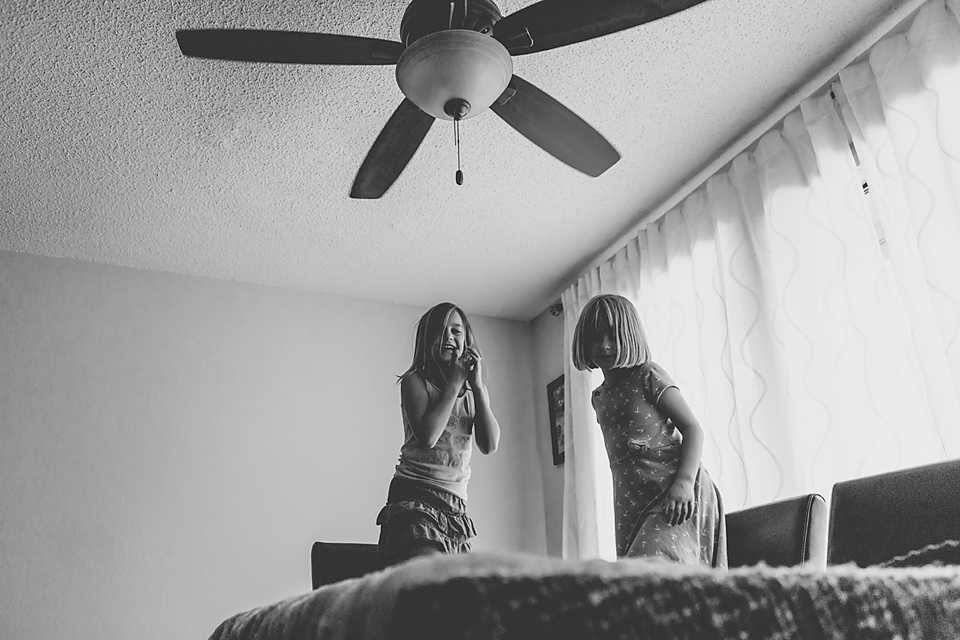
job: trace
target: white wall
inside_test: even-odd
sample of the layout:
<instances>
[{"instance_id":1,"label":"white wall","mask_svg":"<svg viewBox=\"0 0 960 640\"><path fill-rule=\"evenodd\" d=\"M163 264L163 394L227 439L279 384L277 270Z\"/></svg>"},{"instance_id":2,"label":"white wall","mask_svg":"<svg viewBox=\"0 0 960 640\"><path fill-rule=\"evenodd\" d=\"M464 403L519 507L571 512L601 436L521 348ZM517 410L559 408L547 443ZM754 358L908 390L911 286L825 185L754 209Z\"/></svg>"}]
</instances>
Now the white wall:
<instances>
[{"instance_id":1,"label":"white wall","mask_svg":"<svg viewBox=\"0 0 960 640\"><path fill-rule=\"evenodd\" d=\"M536 440L542 461L541 470L544 489L544 505L546 528L547 551L550 556L562 556L562 518L564 479L564 464L554 465L549 432L549 412L547 400L547 385L564 373L563 359L564 321L563 316L553 316L547 309L532 321L534 348L534 402L536 422Z\"/></svg>"},{"instance_id":2,"label":"white wall","mask_svg":"<svg viewBox=\"0 0 960 640\"><path fill-rule=\"evenodd\" d=\"M233 613L310 589L309 554L313 540L376 541L375 516L383 502L402 436L395 376L408 366L419 308L5 252L0 256L0 638L22 640L68 637L80 640L206 638L220 621ZM489 458L476 454L468 507L480 530L475 548L545 552L541 422L530 401L535 377L533 334L530 324L472 317L483 350L492 401L503 429L501 450Z\"/></svg>"}]
</instances>

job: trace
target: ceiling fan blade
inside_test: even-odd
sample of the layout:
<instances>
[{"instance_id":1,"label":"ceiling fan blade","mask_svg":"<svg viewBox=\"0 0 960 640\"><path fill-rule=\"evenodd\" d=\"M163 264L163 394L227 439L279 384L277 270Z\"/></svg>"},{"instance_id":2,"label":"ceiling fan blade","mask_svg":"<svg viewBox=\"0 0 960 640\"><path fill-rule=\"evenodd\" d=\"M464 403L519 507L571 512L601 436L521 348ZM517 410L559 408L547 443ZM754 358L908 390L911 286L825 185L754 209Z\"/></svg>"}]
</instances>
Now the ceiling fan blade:
<instances>
[{"instance_id":1,"label":"ceiling fan blade","mask_svg":"<svg viewBox=\"0 0 960 640\"><path fill-rule=\"evenodd\" d=\"M707 0L542 0L505 17L494 25L493 35L514 55L528 54L568 45L610 34L653 21L700 4Z\"/></svg>"},{"instance_id":2,"label":"ceiling fan blade","mask_svg":"<svg viewBox=\"0 0 960 640\"><path fill-rule=\"evenodd\" d=\"M231 29L177 30L176 35L182 53L187 56L237 61L312 64L351 65L367 65L396 64L405 47L401 43L371 38L302 32Z\"/></svg>"},{"instance_id":3,"label":"ceiling fan blade","mask_svg":"<svg viewBox=\"0 0 960 640\"><path fill-rule=\"evenodd\" d=\"M409 100L405 98L395 111L379 134L359 169L349 197L361 199L373 199L381 197L392 185L410 161L436 119L421 110Z\"/></svg>"},{"instance_id":4,"label":"ceiling fan blade","mask_svg":"<svg viewBox=\"0 0 960 640\"><path fill-rule=\"evenodd\" d=\"M620 159L620 155L600 133L563 105L532 84L514 75L504 94L489 107L507 123L538 146L566 164L593 177L601 175Z\"/></svg>"}]
</instances>

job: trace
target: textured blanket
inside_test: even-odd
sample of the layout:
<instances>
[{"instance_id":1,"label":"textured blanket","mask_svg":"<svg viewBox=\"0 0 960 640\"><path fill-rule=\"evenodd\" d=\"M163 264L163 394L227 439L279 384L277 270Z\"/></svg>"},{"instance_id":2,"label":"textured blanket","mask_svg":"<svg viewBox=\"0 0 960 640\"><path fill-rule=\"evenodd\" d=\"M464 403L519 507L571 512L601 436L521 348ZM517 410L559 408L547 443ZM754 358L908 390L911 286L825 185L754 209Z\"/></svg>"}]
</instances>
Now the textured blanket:
<instances>
[{"instance_id":1,"label":"textured blanket","mask_svg":"<svg viewBox=\"0 0 960 640\"><path fill-rule=\"evenodd\" d=\"M475 553L466 555L425 558L360 578L343 582L228 618L212 635L211 640L436 639L575 638L579 639L712 638L772 639L845 638L894 639L960 639L960 568L954 566L892 569L861 569L850 564L825 570L759 567L724 570L687 567L653 559L572 562L531 556Z\"/></svg>"}]
</instances>

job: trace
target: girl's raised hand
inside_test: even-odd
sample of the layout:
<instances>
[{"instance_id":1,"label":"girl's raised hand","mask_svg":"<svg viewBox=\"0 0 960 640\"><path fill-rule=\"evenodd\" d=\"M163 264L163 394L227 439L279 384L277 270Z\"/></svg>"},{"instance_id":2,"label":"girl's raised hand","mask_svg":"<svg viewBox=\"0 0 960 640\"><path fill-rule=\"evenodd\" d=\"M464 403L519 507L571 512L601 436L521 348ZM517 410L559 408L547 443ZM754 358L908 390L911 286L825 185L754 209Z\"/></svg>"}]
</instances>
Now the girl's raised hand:
<instances>
[{"instance_id":1,"label":"girl's raised hand","mask_svg":"<svg viewBox=\"0 0 960 640\"><path fill-rule=\"evenodd\" d=\"M451 362L449 370L446 377L448 384L455 388L459 389L468 378L470 373L469 366L466 359L466 352L464 355L455 359Z\"/></svg>"},{"instance_id":2,"label":"girl's raised hand","mask_svg":"<svg viewBox=\"0 0 960 640\"><path fill-rule=\"evenodd\" d=\"M467 379L472 387L478 387L481 383L481 357L478 351L473 347L468 347L465 352L463 358L466 364L468 371Z\"/></svg>"}]
</instances>

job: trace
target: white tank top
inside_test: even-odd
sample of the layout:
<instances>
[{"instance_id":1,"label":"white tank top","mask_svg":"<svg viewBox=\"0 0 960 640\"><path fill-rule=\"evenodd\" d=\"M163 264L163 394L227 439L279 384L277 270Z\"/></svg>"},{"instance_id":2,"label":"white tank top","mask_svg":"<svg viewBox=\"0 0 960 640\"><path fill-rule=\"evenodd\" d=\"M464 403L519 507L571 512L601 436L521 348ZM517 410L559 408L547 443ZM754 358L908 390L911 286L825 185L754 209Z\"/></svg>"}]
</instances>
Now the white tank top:
<instances>
[{"instance_id":1,"label":"white tank top","mask_svg":"<svg viewBox=\"0 0 960 640\"><path fill-rule=\"evenodd\" d=\"M456 399L446 426L434 447L429 448L419 444L410 425L406 410L401 399L401 411L403 420L405 439L401 449L395 476L415 480L449 492L463 499L467 500L467 486L471 473L469 464L472 454L473 427L475 412L473 392L469 389ZM429 399L433 401L441 391L431 383L424 381Z\"/></svg>"}]
</instances>

